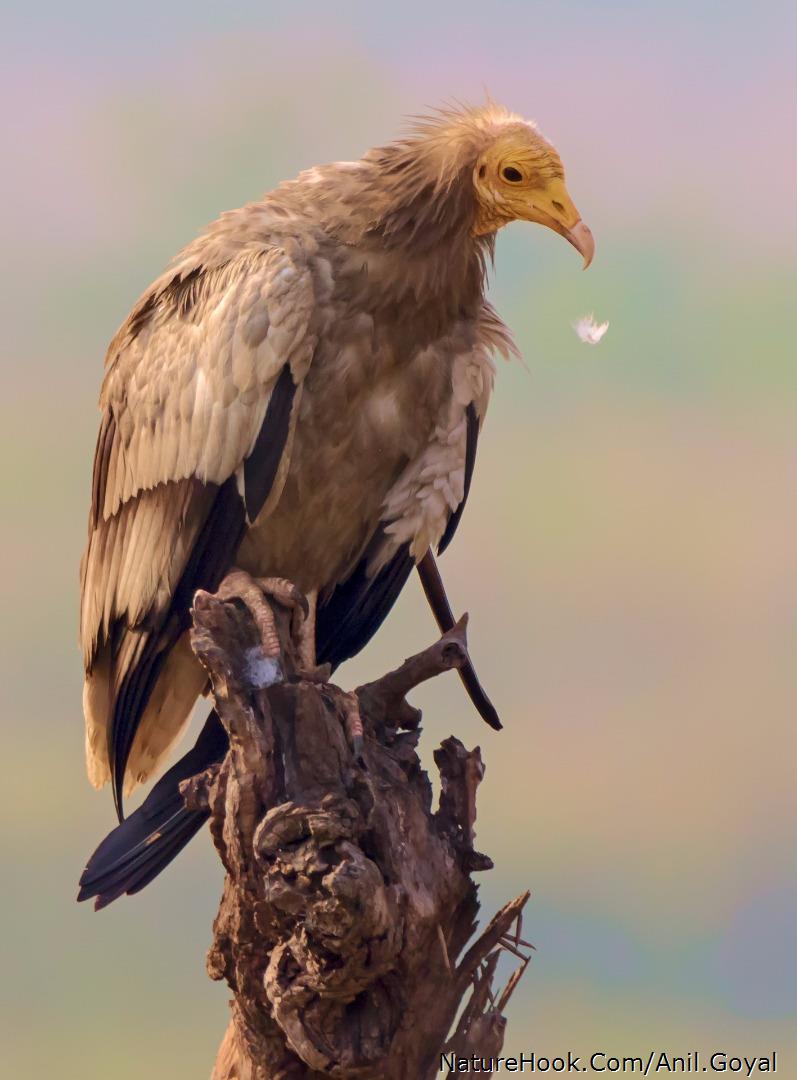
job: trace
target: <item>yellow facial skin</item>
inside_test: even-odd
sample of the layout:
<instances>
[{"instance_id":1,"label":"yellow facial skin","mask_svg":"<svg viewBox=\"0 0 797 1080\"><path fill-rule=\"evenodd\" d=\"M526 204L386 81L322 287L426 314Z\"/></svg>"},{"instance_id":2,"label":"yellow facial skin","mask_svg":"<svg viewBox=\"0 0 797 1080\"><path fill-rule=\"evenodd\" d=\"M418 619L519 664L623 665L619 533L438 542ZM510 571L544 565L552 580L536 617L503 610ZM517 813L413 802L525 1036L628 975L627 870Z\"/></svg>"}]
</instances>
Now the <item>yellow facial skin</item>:
<instances>
[{"instance_id":1,"label":"yellow facial skin","mask_svg":"<svg viewBox=\"0 0 797 1080\"><path fill-rule=\"evenodd\" d=\"M498 136L476 163L473 180L478 206L473 235L484 235L512 221L522 220L540 223L562 235L582 254L585 270L593 260L595 245L591 230L586 226L565 187L562 163L556 150L529 125L513 125Z\"/></svg>"}]
</instances>

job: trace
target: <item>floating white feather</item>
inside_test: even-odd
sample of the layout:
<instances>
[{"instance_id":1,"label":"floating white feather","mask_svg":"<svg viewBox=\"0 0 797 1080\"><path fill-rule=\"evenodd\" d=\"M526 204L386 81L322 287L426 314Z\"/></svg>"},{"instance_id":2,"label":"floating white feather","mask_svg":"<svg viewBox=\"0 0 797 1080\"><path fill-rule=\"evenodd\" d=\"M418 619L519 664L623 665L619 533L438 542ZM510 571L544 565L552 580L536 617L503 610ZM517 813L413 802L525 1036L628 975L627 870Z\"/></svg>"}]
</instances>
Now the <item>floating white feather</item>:
<instances>
[{"instance_id":1,"label":"floating white feather","mask_svg":"<svg viewBox=\"0 0 797 1080\"><path fill-rule=\"evenodd\" d=\"M593 313L582 316L573 323L573 327L579 339L584 343L592 345L598 344L608 329L610 322L597 323Z\"/></svg>"}]
</instances>

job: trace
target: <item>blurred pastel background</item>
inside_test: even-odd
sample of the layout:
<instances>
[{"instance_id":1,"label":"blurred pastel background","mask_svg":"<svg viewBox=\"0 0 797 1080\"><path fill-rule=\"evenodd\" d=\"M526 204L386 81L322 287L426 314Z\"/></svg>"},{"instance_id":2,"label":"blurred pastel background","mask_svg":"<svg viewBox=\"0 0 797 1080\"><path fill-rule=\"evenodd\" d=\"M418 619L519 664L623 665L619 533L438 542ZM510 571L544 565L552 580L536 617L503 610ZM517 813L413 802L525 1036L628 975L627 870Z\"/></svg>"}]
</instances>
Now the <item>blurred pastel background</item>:
<instances>
[{"instance_id":1,"label":"blurred pastel background","mask_svg":"<svg viewBox=\"0 0 797 1080\"><path fill-rule=\"evenodd\" d=\"M530 886L525 931L538 950L511 1008L506 1050L564 1053L714 1050L780 1055L783 1076L797 1076L795 713L797 709L797 367L795 360L797 10L792 3L493 0L489 3L136 3L40 0L4 11L2 36L2 424L2 908L0 1025L5 1076L186 1080L207 1075L226 1022L226 989L207 980L203 960L220 891L220 868L204 833L154 886L98 915L73 901L79 869L112 822L111 795L92 793L83 775L77 594L104 347L139 293L201 225L314 162L353 157L398 132L402 116L452 97L480 101L484 90L537 121L563 154L572 195L597 237L597 261L585 275L572 248L537 227L516 224L501 235L491 297L514 330L526 364L501 364L467 514L442 567L456 608L470 610L472 652L507 725L499 736L479 724L453 676L415 695L426 714L425 755L450 731L483 748L488 769L479 804L478 845L497 865L481 879L484 913ZM376 642L340 675L347 686L379 673L435 636L414 582ZM570 323L589 310L612 325L597 349L578 342Z\"/></svg>"}]
</instances>

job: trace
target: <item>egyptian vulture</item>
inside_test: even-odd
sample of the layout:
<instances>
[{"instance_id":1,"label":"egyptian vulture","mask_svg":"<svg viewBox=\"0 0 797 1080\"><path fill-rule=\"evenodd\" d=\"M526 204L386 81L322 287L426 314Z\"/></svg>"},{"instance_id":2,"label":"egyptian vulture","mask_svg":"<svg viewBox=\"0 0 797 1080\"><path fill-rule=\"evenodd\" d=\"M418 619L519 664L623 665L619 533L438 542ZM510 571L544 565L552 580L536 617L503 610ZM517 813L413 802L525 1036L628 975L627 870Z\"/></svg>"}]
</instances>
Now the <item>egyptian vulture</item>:
<instances>
[{"instance_id":1,"label":"egyptian vulture","mask_svg":"<svg viewBox=\"0 0 797 1080\"><path fill-rule=\"evenodd\" d=\"M97 788L111 781L120 824L98 847L81 880L80 899L94 896L98 907L146 885L202 825L203 816L182 806L177 784L223 756L227 737L212 712L195 747L159 781L141 808L124 821L121 796L152 776L183 729L207 678L188 644L189 608L196 589L216 590L233 568L259 581L286 579L303 593L305 662L335 666L365 647L417 565L439 622L451 618L432 555L450 544L467 499L478 439L493 384L493 355L513 352L511 335L484 296L497 230L515 219L540 223L563 235L590 264L595 244L566 190L560 156L533 124L492 103L475 109L447 109L416 122L405 137L367 152L360 160L310 168L250 205L224 214L182 252L139 300L109 346L100 401L102 416L95 454L87 545L81 566L80 635L85 666L84 703L88 776ZM496 727L497 716L470 668L464 678L479 711Z\"/></svg>"}]
</instances>

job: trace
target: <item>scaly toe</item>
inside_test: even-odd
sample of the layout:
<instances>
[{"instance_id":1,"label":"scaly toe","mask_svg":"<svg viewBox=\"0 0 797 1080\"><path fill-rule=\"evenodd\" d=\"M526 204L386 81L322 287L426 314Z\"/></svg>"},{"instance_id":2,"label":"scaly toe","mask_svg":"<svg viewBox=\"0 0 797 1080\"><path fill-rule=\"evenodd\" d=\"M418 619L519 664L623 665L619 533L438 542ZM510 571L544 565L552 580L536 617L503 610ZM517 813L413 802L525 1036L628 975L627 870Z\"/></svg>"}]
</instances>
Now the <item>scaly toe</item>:
<instances>
[{"instance_id":1,"label":"scaly toe","mask_svg":"<svg viewBox=\"0 0 797 1080\"><path fill-rule=\"evenodd\" d=\"M284 578L272 577L252 579L264 593L284 606L291 609L297 613L301 611L304 620L309 616L310 606L306 597L293 583Z\"/></svg>"}]
</instances>

